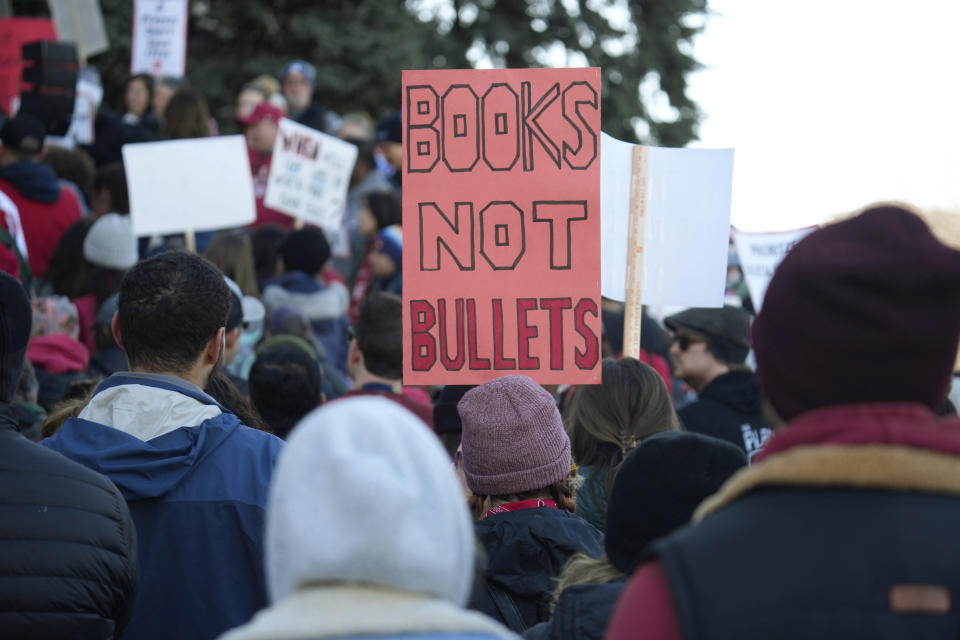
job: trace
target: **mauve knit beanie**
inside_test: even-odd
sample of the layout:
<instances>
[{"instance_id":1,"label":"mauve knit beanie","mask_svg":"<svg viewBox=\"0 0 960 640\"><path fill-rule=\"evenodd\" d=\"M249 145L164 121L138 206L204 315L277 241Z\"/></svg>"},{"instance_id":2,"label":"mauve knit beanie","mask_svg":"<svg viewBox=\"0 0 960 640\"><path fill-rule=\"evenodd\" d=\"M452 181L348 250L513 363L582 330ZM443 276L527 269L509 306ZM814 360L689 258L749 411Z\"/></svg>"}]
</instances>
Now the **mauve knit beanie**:
<instances>
[{"instance_id":1,"label":"mauve knit beanie","mask_svg":"<svg viewBox=\"0 0 960 640\"><path fill-rule=\"evenodd\" d=\"M467 392L458 405L462 426L462 465L468 486L475 495L505 496L547 487L564 479L570 471L571 457L569 439L563 427L561 418L553 396L527 376L510 375L489 381Z\"/></svg>"},{"instance_id":2,"label":"mauve knit beanie","mask_svg":"<svg viewBox=\"0 0 960 640\"><path fill-rule=\"evenodd\" d=\"M919 217L897 206L874 207L851 219L823 227L804 238L787 255L774 273L752 331L760 387L778 414L786 420L813 409L844 404L887 402L919 403L936 410L947 394L960 337L960 252L941 244Z\"/></svg>"}]
</instances>

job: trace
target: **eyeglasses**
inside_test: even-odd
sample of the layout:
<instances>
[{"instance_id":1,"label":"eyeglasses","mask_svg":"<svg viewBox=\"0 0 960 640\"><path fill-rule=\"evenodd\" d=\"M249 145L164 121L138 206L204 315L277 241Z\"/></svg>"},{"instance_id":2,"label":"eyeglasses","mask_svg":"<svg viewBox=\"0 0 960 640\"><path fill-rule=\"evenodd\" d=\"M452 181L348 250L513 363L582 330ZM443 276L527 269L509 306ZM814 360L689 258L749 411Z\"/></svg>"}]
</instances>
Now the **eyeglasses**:
<instances>
[{"instance_id":1,"label":"eyeglasses","mask_svg":"<svg viewBox=\"0 0 960 640\"><path fill-rule=\"evenodd\" d=\"M681 351L686 351L691 345L706 342L706 340L694 337L684 334L674 334L672 337L671 343L676 343Z\"/></svg>"}]
</instances>

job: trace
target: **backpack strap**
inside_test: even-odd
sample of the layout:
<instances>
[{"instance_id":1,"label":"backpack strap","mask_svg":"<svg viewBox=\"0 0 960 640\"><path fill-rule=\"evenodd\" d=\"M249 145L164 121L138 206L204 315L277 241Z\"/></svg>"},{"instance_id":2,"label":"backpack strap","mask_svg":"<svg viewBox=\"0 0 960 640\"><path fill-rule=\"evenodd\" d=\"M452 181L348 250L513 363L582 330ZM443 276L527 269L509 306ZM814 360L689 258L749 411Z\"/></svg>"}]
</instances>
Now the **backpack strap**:
<instances>
[{"instance_id":1,"label":"backpack strap","mask_svg":"<svg viewBox=\"0 0 960 640\"><path fill-rule=\"evenodd\" d=\"M513 631L520 634L528 628L515 602L509 593L488 582L485 586L488 594L496 606L505 625Z\"/></svg>"}]
</instances>

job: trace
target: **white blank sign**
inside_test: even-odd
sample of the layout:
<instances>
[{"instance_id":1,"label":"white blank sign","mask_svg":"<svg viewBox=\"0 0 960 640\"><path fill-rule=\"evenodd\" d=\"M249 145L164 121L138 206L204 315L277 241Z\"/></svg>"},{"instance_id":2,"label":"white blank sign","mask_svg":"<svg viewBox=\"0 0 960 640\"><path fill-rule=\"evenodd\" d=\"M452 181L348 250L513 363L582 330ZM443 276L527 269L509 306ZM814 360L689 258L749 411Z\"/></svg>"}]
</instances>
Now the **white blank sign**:
<instances>
[{"instance_id":1,"label":"white blank sign","mask_svg":"<svg viewBox=\"0 0 960 640\"><path fill-rule=\"evenodd\" d=\"M241 226L254 222L256 215L253 185L244 136L231 136L129 144L122 148L134 230L137 235L179 233L189 229L199 231Z\"/></svg>"}]
</instances>

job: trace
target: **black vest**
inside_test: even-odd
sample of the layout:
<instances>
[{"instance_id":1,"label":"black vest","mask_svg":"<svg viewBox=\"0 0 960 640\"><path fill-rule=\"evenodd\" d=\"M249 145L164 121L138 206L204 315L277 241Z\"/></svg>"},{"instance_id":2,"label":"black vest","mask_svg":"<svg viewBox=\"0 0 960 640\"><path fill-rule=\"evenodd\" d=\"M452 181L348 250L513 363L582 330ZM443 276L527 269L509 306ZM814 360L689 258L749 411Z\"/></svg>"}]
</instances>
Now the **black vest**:
<instances>
[{"instance_id":1,"label":"black vest","mask_svg":"<svg viewBox=\"0 0 960 640\"><path fill-rule=\"evenodd\" d=\"M874 490L767 487L752 491L702 520L653 545L667 575L684 640L717 639L849 639L960 638L960 496ZM911 604L909 596L919 584L921 593L935 597L924 605ZM948 613L936 612L947 593L951 602Z\"/></svg>"}]
</instances>

